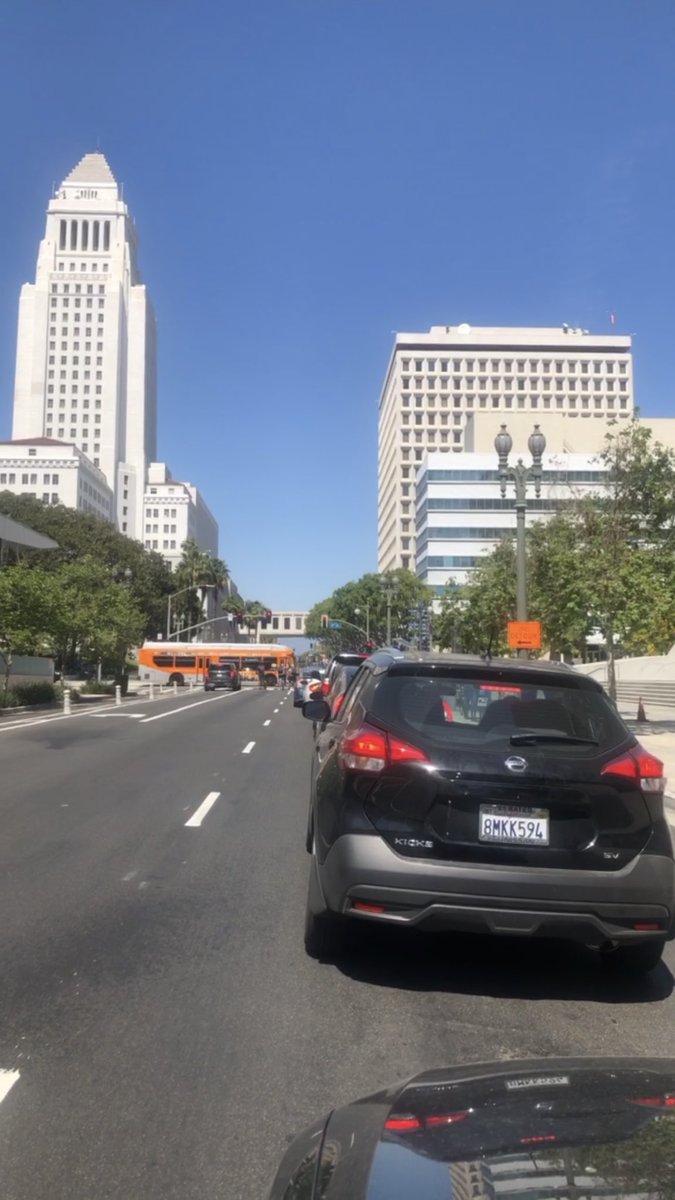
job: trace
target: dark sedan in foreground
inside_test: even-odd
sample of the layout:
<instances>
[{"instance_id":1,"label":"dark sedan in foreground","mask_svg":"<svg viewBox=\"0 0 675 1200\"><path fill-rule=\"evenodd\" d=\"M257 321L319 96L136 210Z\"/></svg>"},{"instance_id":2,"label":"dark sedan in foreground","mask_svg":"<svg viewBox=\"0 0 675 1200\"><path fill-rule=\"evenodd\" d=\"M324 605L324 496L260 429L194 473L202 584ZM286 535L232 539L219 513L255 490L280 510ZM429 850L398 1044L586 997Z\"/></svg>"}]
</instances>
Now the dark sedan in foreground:
<instances>
[{"instance_id":1,"label":"dark sedan in foreground","mask_svg":"<svg viewBox=\"0 0 675 1200\"><path fill-rule=\"evenodd\" d=\"M596 682L560 664L380 651L362 664L335 719L324 699L304 703L303 714L321 726L314 743L307 841L311 856L305 939L308 954L327 958L340 952L355 921L452 931L565 938L598 949L606 965L634 974L654 969L672 932L675 907L675 863L663 802L663 764L640 745Z\"/></svg>"},{"instance_id":2,"label":"dark sedan in foreground","mask_svg":"<svg viewBox=\"0 0 675 1200\"><path fill-rule=\"evenodd\" d=\"M563 1200L669 1200L675 1193L675 1059L533 1059L433 1070L332 1112L296 1138L287 1151L276 1177L268 1200L495 1200L499 1197L559 1198Z\"/></svg>"}]
</instances>

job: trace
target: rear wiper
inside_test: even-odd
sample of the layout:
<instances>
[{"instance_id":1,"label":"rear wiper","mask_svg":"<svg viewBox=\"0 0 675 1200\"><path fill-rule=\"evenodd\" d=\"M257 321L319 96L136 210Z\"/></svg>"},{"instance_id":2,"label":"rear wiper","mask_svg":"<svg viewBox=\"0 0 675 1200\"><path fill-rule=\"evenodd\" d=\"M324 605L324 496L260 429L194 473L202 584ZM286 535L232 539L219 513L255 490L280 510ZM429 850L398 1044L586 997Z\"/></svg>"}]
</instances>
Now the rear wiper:
<instances>
[{"instance_id":1,"label":"rear wiper","mask_svg":"<svg viewBox=\"0 0 675 1200\"><path fill-rule=\"evenodd\" d=\"M599 745L598 739L586 738L561 732L531 731L511 734L510 741L512 745L524 745L535 744L542 741L577 745Z\"/></svg>"}]
</instances>

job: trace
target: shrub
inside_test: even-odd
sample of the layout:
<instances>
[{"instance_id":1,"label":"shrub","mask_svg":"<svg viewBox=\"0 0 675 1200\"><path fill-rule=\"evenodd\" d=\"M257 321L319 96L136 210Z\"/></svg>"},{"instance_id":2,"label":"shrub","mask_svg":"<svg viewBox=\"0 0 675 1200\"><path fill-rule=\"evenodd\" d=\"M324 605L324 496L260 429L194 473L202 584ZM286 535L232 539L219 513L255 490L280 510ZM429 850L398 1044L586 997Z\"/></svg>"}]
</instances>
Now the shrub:
<instances>
[{"instance_id":1,"label":"shrub","mask_svg":"<svg viewBox=\"0 0 675 1200\"><path fill-rule=\"evenodd\" d=\"M0 709L7 709L17 707L19 702L13 689L9 689L5 692L4 689L0 691Z\"/></svg>"},{"instance_id":2,"label":"shrub","mask_svg":"<svg viewBox=\"0 0 675 1200\"><path fill-rule=\"evenodd\" d=\"M89 680L81 687L73 690L73 695L82 694L88 694L111 695L115 694L115 683L99 682L95 680Z\"/></svg>"},{"instance_id":3,"label":"shrub","mask_svg":"<svg viewBox=\"0 0 675 1200\"><path fill-rule=\"evenodd\" d=\"M11 690L15 693L17 705L37 705L53 703L57 698L56 689L52 683L45 681L31 683L15 684Z\"/></svg>"}]
</instances>

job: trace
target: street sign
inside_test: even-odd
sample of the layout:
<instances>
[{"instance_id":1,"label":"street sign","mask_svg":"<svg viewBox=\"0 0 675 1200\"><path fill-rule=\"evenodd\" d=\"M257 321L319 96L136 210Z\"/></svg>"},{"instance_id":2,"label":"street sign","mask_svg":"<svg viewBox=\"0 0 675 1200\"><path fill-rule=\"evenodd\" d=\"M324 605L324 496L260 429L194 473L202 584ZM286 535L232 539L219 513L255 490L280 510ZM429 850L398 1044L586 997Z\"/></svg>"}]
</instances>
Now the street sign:
<instances>
[{"instance_id":1,"label":"street sign","mask_svg":"<svg viewBox=\"0 0 675 1200\"><path fill-rule=\"evenodd\" d=\"M329 628L333 630L340 630L342 627L342 621L329 621Z\"/></svg>"},{"instance_id":2,"label":"street sign","mask_svg":"<svg viewBox=\"0 0 675 1200\"><path fill-rule=\"evenodd\" d=\"M510 621L508 625L508 644L511 649L524 649L528 650L541 649L541 623L537 621Z\"/></svg>"}]
</instances>

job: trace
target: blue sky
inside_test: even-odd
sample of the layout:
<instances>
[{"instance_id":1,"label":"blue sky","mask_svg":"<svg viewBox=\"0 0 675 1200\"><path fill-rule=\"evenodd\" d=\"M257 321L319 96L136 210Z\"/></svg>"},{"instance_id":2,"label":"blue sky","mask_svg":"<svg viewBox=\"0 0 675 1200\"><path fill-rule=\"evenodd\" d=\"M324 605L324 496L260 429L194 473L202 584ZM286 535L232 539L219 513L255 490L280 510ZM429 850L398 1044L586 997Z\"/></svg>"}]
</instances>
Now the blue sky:
<instances>
[{"instance_id":1,"label":"blue sky","mask_svg":"<svg viewBox=\"0 0 675 1200\"><path fill-rule=\"evenodd\" d=\"M616 331L634 334L637 400L646 415L673 415L675 215L675 6L664 0L469 0L181 0L60 0L4 5L0 29L0 91L3 179L0 194L0 436L9 436L19 287L32 276L50 190L98 140L124 190L139 231L141 268L154 300L159 326L159 451L177 476L197 483L220 523L221 551L243 593L277 608L307 606L376 565L377 401L395 330L424 330L437 323L577 325L609 331L609 312L617 312Z\"/></svg>"}]
</instances>

